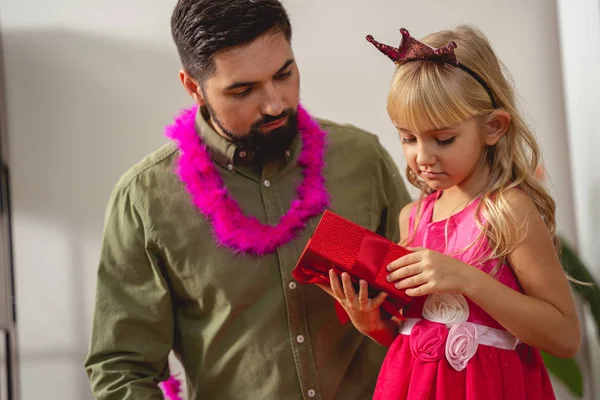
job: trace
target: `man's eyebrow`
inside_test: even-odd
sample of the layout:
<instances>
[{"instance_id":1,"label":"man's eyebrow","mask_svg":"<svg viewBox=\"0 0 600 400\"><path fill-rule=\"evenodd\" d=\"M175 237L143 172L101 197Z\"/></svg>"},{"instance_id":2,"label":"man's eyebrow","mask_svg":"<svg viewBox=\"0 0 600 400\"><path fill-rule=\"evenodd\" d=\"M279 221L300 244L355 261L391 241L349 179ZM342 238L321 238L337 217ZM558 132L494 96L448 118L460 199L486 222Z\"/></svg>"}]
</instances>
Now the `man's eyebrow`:
<instances>
[{"instance_id":1,"label":"man's eyebrow","mask_svg":"<svg viewBox=\"0 0 600 400\"><path fill-rule=\"evenodd\" d=\"M225 91L229 91L237 89L243 87L251 87L256 85L260 82L245 81L247 82L235 82L225 88ZM284 64L276 73L275 75L278 75L282 73L291 65L296 61L293 59L288 59Z\"/></svg>"}]
</instances>

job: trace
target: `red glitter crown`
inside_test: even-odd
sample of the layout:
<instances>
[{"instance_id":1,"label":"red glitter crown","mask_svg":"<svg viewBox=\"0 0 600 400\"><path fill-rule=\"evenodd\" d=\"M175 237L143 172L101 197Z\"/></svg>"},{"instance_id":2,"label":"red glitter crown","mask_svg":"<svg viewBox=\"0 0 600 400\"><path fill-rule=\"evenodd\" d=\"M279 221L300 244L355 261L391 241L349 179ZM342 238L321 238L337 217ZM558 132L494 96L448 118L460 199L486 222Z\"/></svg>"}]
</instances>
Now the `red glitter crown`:
<instances>
[{"instance_id":1,"label":"red glitter crown","mask_svg":"<svg viewBox=\"0 0 600 400\"><path fill-rule=\"evenodd\" d=\"M405 29L401 27L400 31L403 38L399 47L397 48L377 42L370 34L365 38L395 63L399 65L413 61L429 61L442 64L447 64L455 66L466 72L474 78L485 89L489 96L493 107L498 109L500 106L496 100L491 88L481 76L466 66L458 62L454 50L457 46L454 41L449 42L446 46L436 49L425 44L410 36L409 32Z\"/></svg>"},{"instance_id":2,"label":"red glitter crown","mask_svg":"<svg viewBox=\"0 0 600 400\"><path fill-rule=\"evenodd\" d=\"M458 65L454 50L458 46L452 41L442 48L435 49L423 43L412 37L406 29L402 28L399 30L403 37L400 46L397 48L378 42L370 35L365 38L384 54L397 64L401 65L407 62L421 60Z\"/></svg>"}]
</instances>

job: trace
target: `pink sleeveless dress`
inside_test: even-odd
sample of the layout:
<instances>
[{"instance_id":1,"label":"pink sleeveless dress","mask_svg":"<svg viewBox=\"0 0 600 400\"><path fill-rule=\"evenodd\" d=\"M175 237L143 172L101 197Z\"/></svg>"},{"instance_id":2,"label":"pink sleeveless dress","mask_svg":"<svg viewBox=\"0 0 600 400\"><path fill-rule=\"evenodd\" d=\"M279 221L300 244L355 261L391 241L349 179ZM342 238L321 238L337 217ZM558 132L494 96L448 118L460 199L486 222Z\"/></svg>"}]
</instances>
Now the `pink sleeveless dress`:
<instances>
[{"instance_id":1,"label":"pink sleeveless dress","mask_svg":"<svg viewBox=\"0 0 600 400\"><path fill-rule=\"evenodd\" d=\"M463 295L442 294L416 298L404 310L405 322L400 333L388 351L377 382L374 400L551 400L555 398L548 374L538 350L521 343L488 314ZM476 201L447 220L432 222L433 207L439 195L435 192L424 199L422 205L422 216L410 246L428 248L454 257L475 266L490 249L485 239L480 245L468 247L478 238L480 231L475 222ZM503 265L496 278L504 284L518 291L522 290L509 265ZM491 260L477 267L489 273L495 268L495 261ZM414 206L409 222L411 233L415 220L418 206Z\"/></svg>"}]
</instances>

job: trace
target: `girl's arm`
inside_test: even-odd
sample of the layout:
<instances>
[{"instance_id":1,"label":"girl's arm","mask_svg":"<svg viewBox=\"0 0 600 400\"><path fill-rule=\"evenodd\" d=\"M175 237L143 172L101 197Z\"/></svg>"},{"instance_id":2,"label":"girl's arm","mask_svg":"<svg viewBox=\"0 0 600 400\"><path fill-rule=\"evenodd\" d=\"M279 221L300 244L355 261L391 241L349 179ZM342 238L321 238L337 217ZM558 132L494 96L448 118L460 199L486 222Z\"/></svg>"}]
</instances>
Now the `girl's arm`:
<instances>
[{"instance_id":1,"label":"girl's arm","mask_svg":"<svg viewBox=\"0 0 600 400\"><path fill-rule=\"evenodd\" d=\"M579 322L571 292L548 229L531 199L520 191L515 190L507 194L508 202L518 222L523 222L522 240L510 255L508 259L523 289L524 294L507 287L488 274L447 255L425 249L411 249L415 252L390 263L388 280L396 283L397 289L407 289L406 293L411 296L423 296L434 293L459 293L467 296L523 342L553 355L566 358L574 357L580 346L581 338ZM402 232L408 232L408 222L404 221Z\"/></svg>"},{"instance_id":2,"label":"girl's arm","mask_svg":"<svg viewBox=\"0 0 600 400\"><path fill-rule=\"evenodd\" d=\"M520 293L505 286L489 275L473 267L472 279L467 283L464 293L520 340L534 347L559 357L569 358L574 356L580 347L581 339L580 326L571 291L553 244L552 238L542 218L531 199L525 194L516 190L508 193L508 200L517 221L524 221L523 239L510 255L508 259L523 289L525 294Z\"/></svg>"}]
</instances>

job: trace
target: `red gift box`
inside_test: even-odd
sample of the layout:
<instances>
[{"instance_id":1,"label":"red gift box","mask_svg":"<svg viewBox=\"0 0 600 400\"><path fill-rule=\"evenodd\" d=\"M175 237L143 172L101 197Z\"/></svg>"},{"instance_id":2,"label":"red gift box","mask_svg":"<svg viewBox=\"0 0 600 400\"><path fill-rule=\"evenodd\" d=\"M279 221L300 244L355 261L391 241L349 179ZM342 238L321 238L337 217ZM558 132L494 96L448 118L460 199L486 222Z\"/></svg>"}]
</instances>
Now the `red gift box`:
<instances>
[{"instance_id":1,"label":"red gift box","mask_svg":"<svg viewBox=\"0 0 600 400\"><path fill-rule=\"evenodd\" d=\"M411 252L406 249L330 211L325 211L315 231L306 246L292 274L297 281L303 283L316 283L329 285L329 270L334 269L338 275L344 272L348 273L355 284L361 279L367 281L369 288L369 297L372 297L383 290L389 294L381 307L392 316L403 319L399 311L412 300L404 291L396 289L386 278L388 274L386 265ZM343 323L348 322L348 316L340 305L336 302L338 316Z\"/></svg>"}]
</instances>

